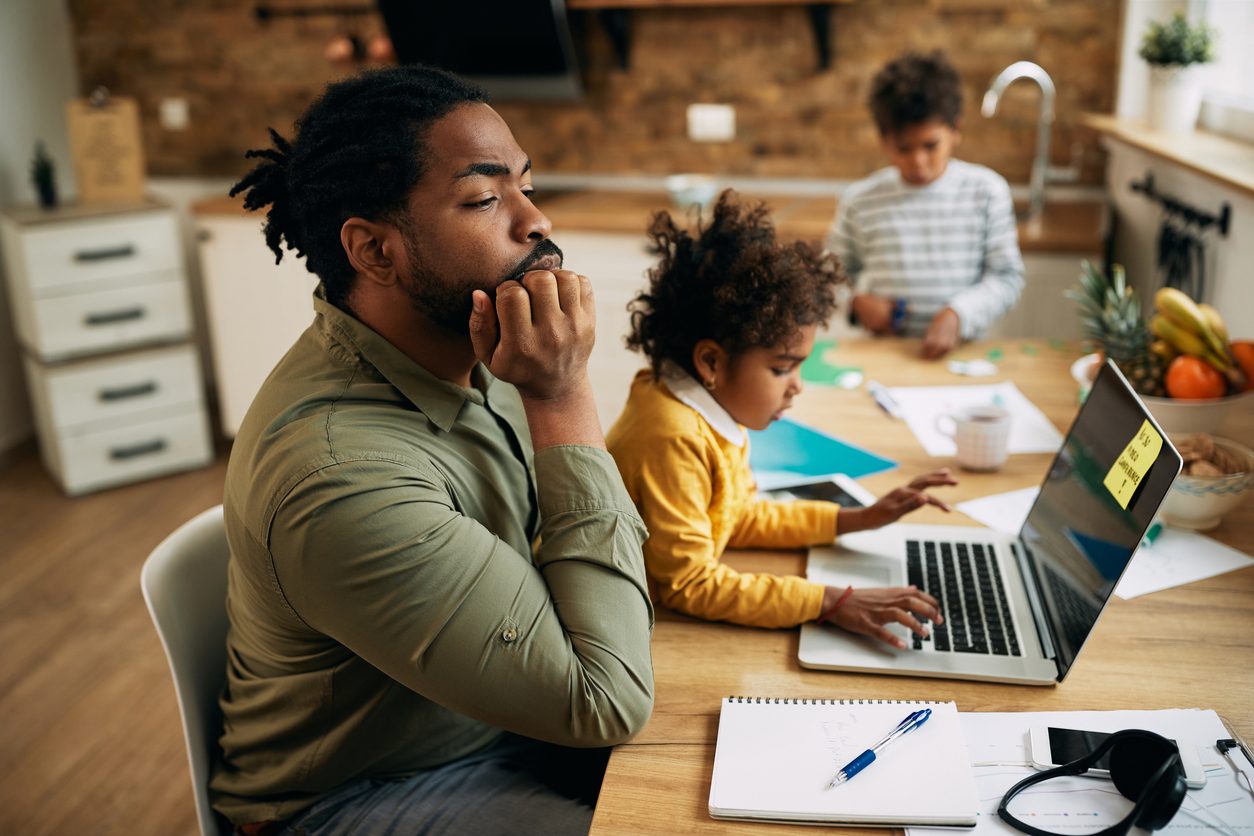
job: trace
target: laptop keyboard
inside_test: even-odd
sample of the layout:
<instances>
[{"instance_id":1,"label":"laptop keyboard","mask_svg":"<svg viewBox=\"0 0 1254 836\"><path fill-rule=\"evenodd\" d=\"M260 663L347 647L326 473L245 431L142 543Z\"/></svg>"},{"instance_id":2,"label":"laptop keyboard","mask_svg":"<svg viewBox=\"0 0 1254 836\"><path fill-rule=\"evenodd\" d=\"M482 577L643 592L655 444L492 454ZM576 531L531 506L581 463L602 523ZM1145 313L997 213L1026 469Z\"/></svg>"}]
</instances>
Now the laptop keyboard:
<instances>
[{"instance_id":1,"label":"laptop keyboard","mask_svg":"<svg viewBox=\"0 0 1254 836\"><path fill-rule=\"evenodd\" d=\"M1070 647L1075 651L1082 645L1100 614L1101 609L1082 597L1063 581L1052 568L1046 564L1044 574L1049 586L1054 608L1059 612L1063 629Z\"/></svg>"},{"instance_id":2,"label":"laptop keyboard","mask_svg":"<svg viewBox=\"0 0 1254 836\"><path fill-rule=\"evenodd\" d=\"M919 650L930 644L935 651L1017 656L1022 655L995 552L991 545L907 540L907 581L936 598L945 617L944 625L932 625L923 620L930 630L929 638L912 635L914 649Z\"/></svg>"}]
</instances>

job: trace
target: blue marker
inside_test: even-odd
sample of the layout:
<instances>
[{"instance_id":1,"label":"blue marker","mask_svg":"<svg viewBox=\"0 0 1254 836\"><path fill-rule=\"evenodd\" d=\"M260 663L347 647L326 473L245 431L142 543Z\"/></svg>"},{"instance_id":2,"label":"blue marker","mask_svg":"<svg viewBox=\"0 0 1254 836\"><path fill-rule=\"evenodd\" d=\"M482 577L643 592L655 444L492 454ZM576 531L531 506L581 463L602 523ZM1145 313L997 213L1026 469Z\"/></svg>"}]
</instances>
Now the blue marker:
<instances>
[{"instance_id":1,"label":"blue marker","mask_svg":"<svg viewBox=\"0 0 1254 836\"><path fill-rule=\"evenodd\" d=\"M914 711L905 718L890 732L878 742L858 756L840 770L828 785L828 789L848 781L876 760L877 752L885 748L888 744L923 725L931 716L932 710L928 708Z\"/></svg>"}]
</instances>

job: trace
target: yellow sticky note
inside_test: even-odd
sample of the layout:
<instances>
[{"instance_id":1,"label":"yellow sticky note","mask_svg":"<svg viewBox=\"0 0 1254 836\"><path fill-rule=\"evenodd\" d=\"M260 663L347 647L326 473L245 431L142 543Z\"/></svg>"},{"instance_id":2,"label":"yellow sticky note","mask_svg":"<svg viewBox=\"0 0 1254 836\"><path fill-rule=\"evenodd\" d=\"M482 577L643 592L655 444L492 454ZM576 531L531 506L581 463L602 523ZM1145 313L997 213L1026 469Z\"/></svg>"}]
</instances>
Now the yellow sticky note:
<instances>
[{"instance_id":1,"label":"yellow sticky note","mask_svg":"<svg viewBox=\"0 0 1254 836\"><path fill-rule=\"evenodd\" d=\"M1159 455L1163 444L1162 438L1149 421L1145 420L1134 437L1127 445L1111 467L1103 483L1122 508L1126 510L1129 502L1143 478Z\"/></svg>"}]
</instances>

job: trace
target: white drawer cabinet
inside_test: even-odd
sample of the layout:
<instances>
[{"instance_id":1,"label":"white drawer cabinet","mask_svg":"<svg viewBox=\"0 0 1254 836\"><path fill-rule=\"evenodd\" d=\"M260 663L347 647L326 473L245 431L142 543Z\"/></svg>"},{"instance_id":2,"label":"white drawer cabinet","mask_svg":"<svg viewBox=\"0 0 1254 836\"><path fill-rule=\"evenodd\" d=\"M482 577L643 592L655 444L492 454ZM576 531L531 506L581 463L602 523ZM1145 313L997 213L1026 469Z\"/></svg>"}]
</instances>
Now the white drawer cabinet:
<instances>
[{"instance_id":1,"label":"white drawer cabinet","mask_svg":"<svg viewBox=\"0 0 1254 836\"><path fill-rule=\"evenodd\" d=\"M84 218L54 225L29 228L22 236L22 255L19 264L26 284L35 295L113 279L181 270L177 220L171 212L160 211L125 217Z\"/></svg>"},{"instance_id":2,"label":"white drawer cabinet","mask_svg":"<svg viewBox=\"0 0 1254 836\"><path fill-rule=\"evenodd\" d=\"M199 360L190 339L191 323L175 213L152 202L132 206L105 208L70 207L52 212L16 209L6 211L0 221L0 232L15 327L21 349L44 462L65 491L71 495L209 463L213 451L205 410Z\"/></svg>"},{"instance_id":3,"label":"white drawer cabinet","mask_svg":"<svg viewBox=\"0 0 1254 836\"><path fill-rule=\"evenodd\" d=\"M91 284L82 292L35 299L32 307L29 327L22 342L30 351L49 360L58 360L152 342L183 339L190 331L190 323L185 288L179 273L169 273L131 286L99 288Z\"/></svg>"}]
</instances>

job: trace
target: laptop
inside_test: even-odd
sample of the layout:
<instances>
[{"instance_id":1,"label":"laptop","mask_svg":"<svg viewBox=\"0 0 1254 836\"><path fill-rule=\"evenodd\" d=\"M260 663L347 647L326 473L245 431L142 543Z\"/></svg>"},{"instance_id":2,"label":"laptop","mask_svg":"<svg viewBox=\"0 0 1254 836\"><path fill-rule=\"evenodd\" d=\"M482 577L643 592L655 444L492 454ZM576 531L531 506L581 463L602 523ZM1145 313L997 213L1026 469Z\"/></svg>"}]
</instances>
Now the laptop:
<instances>
[{"instance_id":1,"label":"laptop","mask_svg":"<svg viewBox=\"0 0 1254 836\"><path fill-rule=\"evenodd\" d=\"M802 626L798 654L801 665L811 668L1046 685L1065 679L1182 466L1181 457L1114 364L1106 360L1046 476L1038 496L1017 536L980 528L896 524L877 530L844 535L833 546L810 549L807 578L833 586L889 587L913 584L940 600L944 625L927 624L931 636L923 640L898 624L889 627L908 643L904 650L827 625L809 624Z\"/></svg>"}]
</instances>

